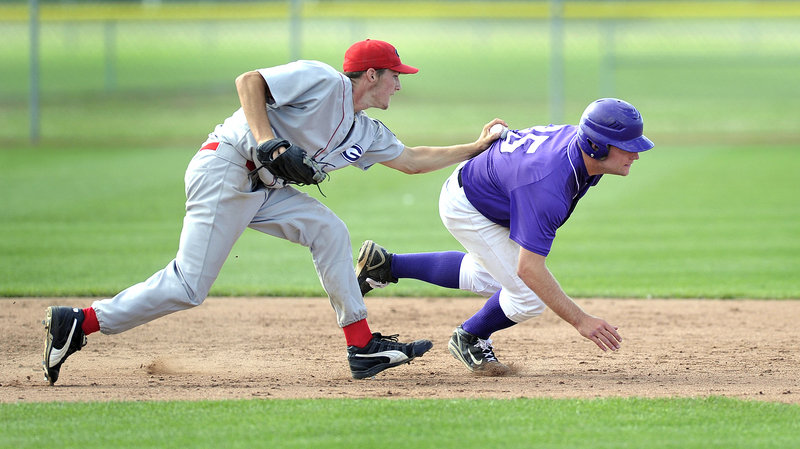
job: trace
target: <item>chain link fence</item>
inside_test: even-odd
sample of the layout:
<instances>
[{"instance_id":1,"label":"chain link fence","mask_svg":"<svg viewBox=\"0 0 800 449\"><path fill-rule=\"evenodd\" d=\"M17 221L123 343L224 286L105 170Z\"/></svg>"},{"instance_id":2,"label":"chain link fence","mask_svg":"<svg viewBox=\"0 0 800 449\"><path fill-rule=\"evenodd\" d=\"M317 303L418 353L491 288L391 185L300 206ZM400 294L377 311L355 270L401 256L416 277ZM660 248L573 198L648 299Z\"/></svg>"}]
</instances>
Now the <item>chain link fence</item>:
<instances>
[{"instance_id":1,"label":"chain link fence","mask_svg":"<svg viewBox=\"0 0 800 449\"><path fill-rule=\"evenodd\" d=\"M420 74L402 77L403 91L393 98L390 110L369 113L385 121L408 143L449 143L473 138L477 128L496 115L516 126L576 121L585 105L597 97L616 96L635 103L645 115L647 132L661 143L692 144L730 143L765 144L800 144L800 109L796 105L800 90L800 10L790 2L546 2L442 1L421 2L283 1L250 3L214 2L150 2L43 2L34 23L27 3L0 4L0 61L0 138L23 145L31 141L32 123L38 120L38 139L45 143L80 143L178 144L195 143L239 106L232 81L240 72L284 63L297 58L322 60L341 70L342 53L356 40L371 38L392 41L405 61L420 68Z\"/></svg>"}]
</instances>

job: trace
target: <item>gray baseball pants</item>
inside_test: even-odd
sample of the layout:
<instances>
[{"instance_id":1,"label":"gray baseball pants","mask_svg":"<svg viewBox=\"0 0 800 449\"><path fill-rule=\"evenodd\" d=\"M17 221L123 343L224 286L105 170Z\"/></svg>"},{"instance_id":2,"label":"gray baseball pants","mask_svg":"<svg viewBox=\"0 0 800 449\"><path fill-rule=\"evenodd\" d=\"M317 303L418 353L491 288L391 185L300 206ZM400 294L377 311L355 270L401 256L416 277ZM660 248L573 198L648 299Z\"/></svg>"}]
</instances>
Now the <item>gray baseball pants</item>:
<instances>
[{"instance_id":1,"label":"gray baseball pants","mask_svg":"<svg viewBox=\"0 0 800 449\"><path fill-rule=\"evenodd\" d=\"M177 256L166 267L143 282L129 287L112 298L96 301L92 305L96 312L101 332L108 334L120 333L168 314L199 305L205 300L235 242L247 227L309 247L320 280L336 313L338 324L342 327L368 317L353 268L353 258L349 233L345 225L330 209L314 198L292 187L253 190L253 183L249 177L245 159L230 145L221 142L216 151L202 149L191 161L185 174L186 210Z\"/></svg>"}]
</instances>

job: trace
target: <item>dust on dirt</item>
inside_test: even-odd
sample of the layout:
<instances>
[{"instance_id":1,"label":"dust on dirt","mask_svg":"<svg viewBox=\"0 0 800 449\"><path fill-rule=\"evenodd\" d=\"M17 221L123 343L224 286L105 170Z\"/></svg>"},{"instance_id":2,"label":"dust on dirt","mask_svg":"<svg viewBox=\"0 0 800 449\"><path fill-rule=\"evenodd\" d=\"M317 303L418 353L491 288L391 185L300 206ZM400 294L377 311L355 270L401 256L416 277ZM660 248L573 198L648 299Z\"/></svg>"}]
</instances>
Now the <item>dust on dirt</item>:
<instances>
[{"instance_id":1,"label":"dust on dirt","mask_svg":"<svg viewBox=\"0 0 800 449\"><path fill-rule=\"evenodd\" d=\"M624 342L620 351L604 353L548 310L537 318L492 335L497 359L514 366L514 374L502 377L474 376L447 352L447 342L454 327L477 311L484 301L478 298L367 298L371 330L387 334L399 333L401 340L428 338L435 342L432 350L408 365L390 369L370 379L354 380L349 375L344 338L327 298L209 298L198 308L176 313L118 335L90 334L88 345L68 359L55 386L48 386L41 371L44 309L50 305L90 306L90 298L30 299L6 298L0 311L2 366L0 370L0 402L144 400L186 400L252 398L503 398L697 397L718 396L800 404L799 300L653 300L593 299L576 300L584 309L618 326Z\"/></svg>"}]
</instances>

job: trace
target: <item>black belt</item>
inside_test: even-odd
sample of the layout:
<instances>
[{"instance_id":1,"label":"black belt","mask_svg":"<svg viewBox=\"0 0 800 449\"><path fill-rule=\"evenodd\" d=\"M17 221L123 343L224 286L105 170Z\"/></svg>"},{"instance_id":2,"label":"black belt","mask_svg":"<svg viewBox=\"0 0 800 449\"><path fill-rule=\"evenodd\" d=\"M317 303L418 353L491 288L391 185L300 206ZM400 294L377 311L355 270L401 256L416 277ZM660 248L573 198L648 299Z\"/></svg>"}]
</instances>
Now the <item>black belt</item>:
<instances>
[{"instance_id":1,"label":"black belt","mask_svg":"<svg viewBox=\"0 0 800 449\"><path fill-rule=\"evenodd\" d=\"M459 169L457 175L457 181L460 188L463 188L462 176L462 172L463 168L461 169Z\"/></svg>"}]
</instances>

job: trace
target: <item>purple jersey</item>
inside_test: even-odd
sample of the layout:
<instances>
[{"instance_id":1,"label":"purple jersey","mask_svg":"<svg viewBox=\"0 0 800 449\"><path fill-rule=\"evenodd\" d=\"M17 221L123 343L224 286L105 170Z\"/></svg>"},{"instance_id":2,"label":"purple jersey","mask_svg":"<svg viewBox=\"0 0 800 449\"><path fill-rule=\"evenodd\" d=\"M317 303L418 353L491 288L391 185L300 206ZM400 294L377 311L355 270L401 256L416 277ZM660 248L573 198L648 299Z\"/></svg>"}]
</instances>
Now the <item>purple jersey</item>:
<instances>
[{"instance_id":1,"label":"purple jersey","mask_svg":"<svg viewBox=\"0 0 800 449\"><path fill-rule=\"evenodd\" d=\"M575 138L578 127L571 125L550 125L510 131L504 140L496 140L490 148L466 163L462 170L462 178L465 195L477 210L493 222L510 229L510 238L526 249L543 256L547 256L558 228L566 222L581 197L585 194L589 187L597 184L602 175L589 176Z\"/></svg>"}]
</instances>

